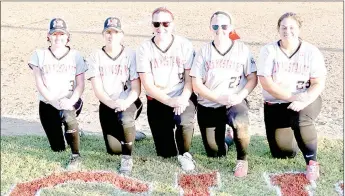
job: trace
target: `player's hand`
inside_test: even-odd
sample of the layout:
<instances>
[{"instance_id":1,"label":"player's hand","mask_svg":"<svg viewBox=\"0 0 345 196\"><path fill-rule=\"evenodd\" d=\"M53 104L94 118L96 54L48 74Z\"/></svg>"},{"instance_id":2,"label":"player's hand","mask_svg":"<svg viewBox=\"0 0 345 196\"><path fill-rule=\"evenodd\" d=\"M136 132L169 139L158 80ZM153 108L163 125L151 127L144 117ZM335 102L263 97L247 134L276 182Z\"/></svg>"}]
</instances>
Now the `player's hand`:
<instances>
[{"instance_id":1,"label":"player's hand","mask_svg":"<svg viewBox=\"0 0 345 196\"><path fill-rule=\"evenodd\" d=\"M226 106L230 104L229 101L229 95L225 94L224 95L220 95L217 99L217 102L221 104Z\"/></svg>"},{"instance_id":2,"label":"player's hand","mask_svg":"<svg viewBox=\"0 0 345 196\"><path fill-rule=\"evenodd\" d=\"M237 94L233 94L229 96L228 102L229 104L228 103L227 108L241 103L242 102L244 98L240 96Z\"/></svg>"},{"instance_id":3,"label":"player's hand","mask_svg":"<svg viewBox=\"0 0 345 196\"><path fill-rule=\"evenodd\" d=\"M185 106L186 108L189 104L189 100L188 102L189 99L187 99L181 96L176 96L178 97L174 97L170 98L167 102L167 105L174 108Z\"/></svg>"},{"instance_id":4,"label":"player's hand","mask_svg":"<svg viewBox=\"0 0 345 196\"><path fill-rule=\"evenodd\" d=\"M126 100L122 99L117 99L115 102L115 112L124 111L130 106Z\"/></svg>"},{"instance_id":5,"label":"player's hand","mask_svg":"<svg viewBox=\"0 0 345 196\"><path fill-rule=\"evenodd\" d=\"M183 106L185 105L178 107L173 108L175 109L174 110L175 115L181 115L185 110L187 106Z\"/></svg>"},{"instance_id":6,"label":"player's hand","mask_svg":"<svg viewBox=\"0 0 345 196\"><path fill-rule=\"evenodd\" d=\"M298 93L296 96L296 101L306 102L306 103L310 102L311 98L307 92L302 92L304 93Z\"/></svg>"},{"instance_id":7,"label":"player's hand","mask_svg":"<svg viewBox=\"0 0 345 196\"><path fill-rule=\"evenodd\" d=\"M74 105L75 104L71 99L67 98L62 98L60 101L60 105L61 109L66 110L75 110Z\"/></svg>"},{"instance_id":8,"label":"player's hand","mask_svg":"<svg viewBox=\"0 0 345 196\"><path fill-rule=\"evenodd\" d=\"M286 101L292 102L297 101L304 102L308 103L310 101L310 97L307 92L302 92L304 93L300 93L290 96L290 98Z\"/></svg>"},{"instance_id":9,"label":"player's hand","mask_svg":"<svg viewBox=\"0 0 345 196\"><path fill-rule=\"evenodd\" d=\"M294 111L298 112L302 110L307 106L310 104L307 102L298 101L294 101L286 108L289 109L290 109Z\"/></svg>"}]
</instances>

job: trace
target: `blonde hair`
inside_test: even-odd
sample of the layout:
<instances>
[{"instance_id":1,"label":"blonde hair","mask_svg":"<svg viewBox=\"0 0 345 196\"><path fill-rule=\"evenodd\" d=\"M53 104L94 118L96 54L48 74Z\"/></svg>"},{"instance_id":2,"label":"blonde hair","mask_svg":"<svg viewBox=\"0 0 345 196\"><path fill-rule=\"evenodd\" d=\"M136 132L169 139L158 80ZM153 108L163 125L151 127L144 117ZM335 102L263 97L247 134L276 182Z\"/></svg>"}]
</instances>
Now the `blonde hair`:
<instances>
[{"instance_id":1,"label":"blonde hair","mask_svg":"<svg viewBox=\"0 0 345 196\"><path fill-rule=\"evenodd\" d=\"M174 16L170 10L165 7L158 7L160 8L156 8L152 13L152 19L154 15L155 14L159 14L157 13L163 12L167 13L171 15L172 20L174 20Z\"/></svg>"},{"instance_id":2,"label":"blonde hair","mask_svg":"<svg viewBox=\"0 0 345 196\"><path fill-rule=\"evenodd\" d=\"M302 26L302 21L300 17L295 13L291 12L288 12L284 14L279 18L277 25L277 29L279 30L281 23L285 18L290 18L294 19L297 23L300 29Z\"/></svg>"}]
</instances>

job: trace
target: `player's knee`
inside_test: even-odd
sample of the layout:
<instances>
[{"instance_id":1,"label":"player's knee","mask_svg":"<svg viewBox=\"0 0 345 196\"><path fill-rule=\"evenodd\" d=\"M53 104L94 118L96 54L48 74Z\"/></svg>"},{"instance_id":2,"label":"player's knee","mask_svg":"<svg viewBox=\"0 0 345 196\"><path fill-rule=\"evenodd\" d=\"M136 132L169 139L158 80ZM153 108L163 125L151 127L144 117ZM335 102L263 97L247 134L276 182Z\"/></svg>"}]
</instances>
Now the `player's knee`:
<instances>
[{"instance_id":1,"label":"player's knee","mask_svg":"<svg viewBox=\"0 0 345 196\"><path fill-rule=\"evenodd\" d=\"M308 144L312 143L317 142L317 134L315 129L314 126L309 126L311 127L305 127L300 130L301 135L302 139L305 144Z\"/></svg>"},{"instance_id":2,"label":"player's knee","mask_svg":"<svg viewBox=\"0 0 345 196\"><path fill-rule=\"evenodd\" d=\"M232 122L235 129L243 130L243 132L248 132L249 124L249 120L248 115L243 113L244 114L239 114L234 118L233 118Z\"/></svg>"},{"instance_id":3,"label":"player's knee","mask_svg":"<svg viewBox=\"0 0 345 196\"><path fill-rule=\"evenodd\" d=\"M121 154L122 150L122 147L120 142L114 137L110 135L107 135L108 145L109 149L107 149L107 152L110 154Z\"/></svg>"},{"instance_id":4,"label":"player's knee","mask_svg":"<svg viewBox=\"0 0 345 196\"><path fill-rule=\"evenodd\" d=\"M74 110L64 110L63 113L64 120L68 123L74 121L76 121L76 111Z\"/></svg>"},{"instance_id":5,"label":"player's knee","mask_svg":"<svg viewBox=\"0 0 345 196\"><path fill-rule=\"evenodd\" d=\"M78 123L76 119L75 120L69 121L67 122L66 120L67 131L68 130L70 132L74 131L72 130L77 131L78 129Z\"/></svg>"},{"instance_id":6,"label":"player's knee","mask_svg":"<svg viewBox=\"0 0 345 196\"><path fill-rule=\"evenodd\" d=\"M300 116L298 124L299 127L313 126L313 120L307 116Z\"/></svg>"},{"instance_id":7,"label":"player's knee","mask_svg":"<svg viewBox=\"0 0 345 196\"><path fill-rule=\"evenodd\" d=\"M276 144L279 151L285 153L292 153L297 152L298 147L297 144L295 137L292 130L289 128L281 128L276 130L275 141Z\"/></svg>"},{"instance_id":8,"label":"player's knee","mask_svg":"<svg viewBox=\"0 0 345 196\"><path fill-rule=\"evenodd\" d=\"M187 124L182 126L182 130L184 135L187 134L187 135L192 134L193 134L194 130L194 124Z\"/></svg>"},{"instance_id":9,"label":"player's knee","mask_svg":"<svg viewBox=\"0 0 345 196\"><path fill-rule=\"evenodd\" d=\"M209 141L207 142L210 152L211 150L211 154L217 154L218 150L218 147L215 141Z\"/></svg>"},{"instance_id":10,"label":"player's knee","mask_svg":"<svg viewBox=\"0 0 345 196\"><path fill-rule=\"evenodd\" d=\"M135 126L135 121L134 116L130 115L126 115L128 114L124 115L123 116L120 120L121 120L121 125L122 123L123 128L127 128Z\"/></svg>"},{"instance_id":11,"label":"player's knee","mask_svg":"<svg viewBox=\"0 0 345 196\"><path fill-rule=\"evenodd\" d=\"M189 126L189 127L193 125L194 125L195 119L195 115L194 111L186 111L186 113L182 114L181 117L181 125L184 126Z\"/></svg>"},{"instance_id":12,"label":"player's knee","mask_svg":"<svg viewBox=\"0 0 345 196\"><path fill-rule=\"evenodd\" d=\"M236 137L239 139L248 139L250 137L249 134L249 124L247 122L237 121L236 122L236 126L234 126L235 128L234 132L235 131L236 133L234 134L238 136Z\"/></svg>"}]
</instances>

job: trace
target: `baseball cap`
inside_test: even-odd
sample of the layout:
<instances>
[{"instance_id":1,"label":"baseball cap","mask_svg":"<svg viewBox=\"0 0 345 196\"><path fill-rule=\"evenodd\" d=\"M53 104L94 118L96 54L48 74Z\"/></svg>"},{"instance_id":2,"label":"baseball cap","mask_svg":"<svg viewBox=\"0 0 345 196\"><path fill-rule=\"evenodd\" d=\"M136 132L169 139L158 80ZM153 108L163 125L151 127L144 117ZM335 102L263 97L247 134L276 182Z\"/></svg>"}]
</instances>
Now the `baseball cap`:
<instances>
[{"instance_id":1,"label":"baseball cap","mask_svg":"<svg viewBox=\"0 0 345 196\"><path fill-rule=\"evenodd\" d=\"M102 32L102 33L109 29L113 29L120 32L124 32L123 31L121 28L121 23L119 19L120 18L114 17L110 17L106 19L104 23L104 28Z\"/></svg>"},{"instance_id":2,"label":"baseball cap","mask_svg":"<svg viewBox=\"0 0 345 196\"><path fill-rule=\"evenodd\" d=\"M62 32L68 34L70 33L68 32L66 23L63 19L59 18L55 18L51 20L49 27L49 34L53 34L55 32Z\"/></svg>"}]
</instances>

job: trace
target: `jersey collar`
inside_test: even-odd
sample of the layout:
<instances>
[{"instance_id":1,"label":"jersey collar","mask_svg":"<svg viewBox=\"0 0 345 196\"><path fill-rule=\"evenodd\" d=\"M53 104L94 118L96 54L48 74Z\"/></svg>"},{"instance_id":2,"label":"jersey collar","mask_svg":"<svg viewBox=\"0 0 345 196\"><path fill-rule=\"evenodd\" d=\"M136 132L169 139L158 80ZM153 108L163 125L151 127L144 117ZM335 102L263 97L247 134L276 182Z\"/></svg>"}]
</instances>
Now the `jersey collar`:
<instances>
[{"instance_id":1,"label":"jersey collar","mask_svg":"<svg viewBox=\"0 0 345 196\"><path fill-rule=\"evenodd\" d=\"M118 59L119 57L123 52L125 47L122 45L121 46L122 48L118 55L114 57L114 58L109 55L105 50L105 46L102 47L102 51L112 60L114 61Z\"/></svg>"},{"instance_id":2,"label":"jersey collar","mask_svg":"<svg viewBox=\"0 0 345 196\"><path fill-rule=\"evenodd\" d=\"M214 43L214 41L212 41L212 45L214 48L218 53L219 54L222 56L224 56L229 53L233 46L235 42L234 40L233 40L230 46L227 51L224 52L226 53L221 53L216 47Z\"/></svg>"},{"instance_id":3,"label":"jersey collar","mask_svg":"<svg viewBox=\"0 0 345 196\"><path fill-rule=\"evenodd\" d=\"M277 43L278 47L283 54L289 59L291 59L300 49L303 41L300 37L299 40L299 44L297 48L293 54L289 56L282 50L281 46L280 42L281 44L281 40L280 39Z\"/></svg>"},{"instance_id":4,"label":"jersey collar","mask_svg":"<svg viewBox=\"0 0 345 196\"><path fill-rule=\"evenodd\" d=\"M48 49L52 55L55 59L60 60L66 56L67 56L70 51L71 50L69 46L65 46L69 49L68 50L65 54L60 57L59 58L55 56L55 54L51 51L51 47L49 45Z\"/></svg>"},{"instance_id":5,"label":"jersey collar","mask_svg":"<svg viewBox=\"0 0 345 196\"><path fill-rule=\"evenodd\" d=\"M173 34L172 36L172 40L170 44L168 46L164 51L160 48L159 49L158 44L157 46L155 42L154 41L154 37L156 36L152 37L151 42L152 40L152 42L158 50L159 50L163 53L166 53L171 47L173 43L175 38Z\"/></svg>"}]
</instances>

